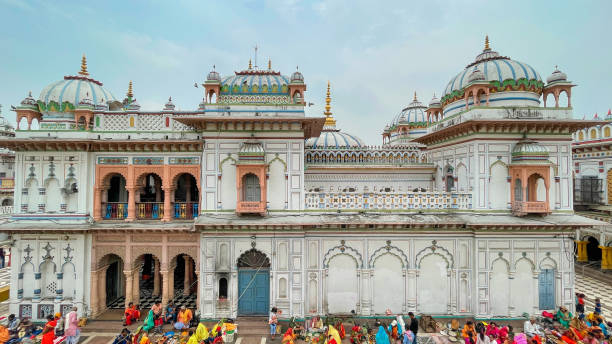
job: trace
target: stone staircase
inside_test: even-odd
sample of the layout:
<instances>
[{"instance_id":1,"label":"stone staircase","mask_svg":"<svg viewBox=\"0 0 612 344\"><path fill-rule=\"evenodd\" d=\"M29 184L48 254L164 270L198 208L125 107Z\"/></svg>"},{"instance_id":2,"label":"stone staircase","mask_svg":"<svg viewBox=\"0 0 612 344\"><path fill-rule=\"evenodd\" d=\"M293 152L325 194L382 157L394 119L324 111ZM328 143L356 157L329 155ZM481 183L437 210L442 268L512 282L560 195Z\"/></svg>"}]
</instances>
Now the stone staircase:
<instances>
[{"instance_id":1,"label":"stone staircase","mask_svg":"<svg viewBox=\"0 0 612 344\"><path fill-rule=\"evenodd\" d=\"M253 337L258 337L260 338L269 335L268 317L264 316L258 317L238 317L235 322L238 327L238 337L244 337L248 338Z\"/></svg>"}]
</instances>

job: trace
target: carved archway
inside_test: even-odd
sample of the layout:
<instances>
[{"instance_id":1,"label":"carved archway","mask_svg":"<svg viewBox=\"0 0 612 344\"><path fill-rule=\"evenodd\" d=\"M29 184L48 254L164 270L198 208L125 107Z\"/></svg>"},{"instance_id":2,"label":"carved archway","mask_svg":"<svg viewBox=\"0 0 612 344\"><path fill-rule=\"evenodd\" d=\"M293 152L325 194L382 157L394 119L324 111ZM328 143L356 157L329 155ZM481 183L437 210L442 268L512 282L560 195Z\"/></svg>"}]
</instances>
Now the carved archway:
<instances>
[{"instance_id":1,"label":"carved archway","mask_svg":"<svg viewBox=\"0 0 612 344\"><path fill-rule=\"evenodd\" d=\"M408 267L408 259L402 250L395 246L391 246L391 241L387 241L387 245L381 247L374 251L369 260L368 265L369 268L373 268L376 260L381 256L388 253L393 255L400 259L402 263L402 268L405 269Z\"/></svg>"},{"instance_id":2,"label":"carved archway","mask_svg":"<svg viewBox=\"0 0 612 344\"><path fill-rule=\"evenodd\" d=\"M442 257L446 261L448 270L454 267L454 259L451 253L446 249L440 246L439 247L434 239L431 246L425 248L418 252L415 259L417 269L420 268L421 262L424 258L430 255L438 255Z\"/></svg>"},{"instance_id":3,"label":"carved archway","mask_svg":"<svg viewBox=\"0 0 612 344\"><path fill-rule=\"evenodd\" d=\"M323 259L323 268L329 268L329 263L331 259L335 256L343 254L351 256L356 262L359 268L363 268L363 259L361 254L355 249L349 246L346 246L344 240L342 240L340 245L334 247L327 251Z\"/></svg>"},{"instance_id":4,"label":"carved archway","mask_svg":"<svg viewBox=\"0 0 612 344\"><path fill-rule=\"evenodd\" d=\"M269 259L266 254L254 248L246 251L239 256L237 260L237 268L270 268L271 264Z\"/></svg>"}]
</instances>

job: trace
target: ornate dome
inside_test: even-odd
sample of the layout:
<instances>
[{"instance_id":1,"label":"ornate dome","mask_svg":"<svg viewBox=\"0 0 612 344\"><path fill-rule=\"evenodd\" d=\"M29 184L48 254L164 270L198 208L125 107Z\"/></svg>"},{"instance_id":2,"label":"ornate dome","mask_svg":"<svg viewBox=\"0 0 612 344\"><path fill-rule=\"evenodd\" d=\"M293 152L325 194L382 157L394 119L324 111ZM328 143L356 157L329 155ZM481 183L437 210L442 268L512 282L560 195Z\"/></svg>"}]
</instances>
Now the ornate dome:
<instances>
[{"instance_id":1,"label":"ornate dome","mask_svg":"<svg viewBox=\"0 0 612 344\"><path fill-rule=\"evenodd\" d=\"M291 82L294 83L303 83L304 81L304 79L303 74L296 70L291 76Z\"/></svg>"},{"instance_id":2,"label":"ornate dome","mask_svg":"<svg viewBox=\"0 0 612 344\"><path fill-rule=\"evenodd\" d=\"M38 105L36 101L33 97L31 91L30 91L27 97L22 100L20 104L22 108L23 107L29 108L31 109L38 110Z\"/></svg>"},{"instance_id":3,"label":"ornate dome","mask_svg":"<svg viewBox=\"0 0 612 344\"><path fill-rule=\"evenodd\" d=\"M539 93L543 85L542 79L538 72L528 64L514 60L500 55L489 47L488 36L485 42L485 49L477 56L473 62L449 81L443 93L441 100L443 104L452 103L458 98L462 99L463 89L470 83L472 73L477 72L473 77L478 77L480 81L485 81L496 87L493 92L515 91L519 90ZM481 71L483 78L477 71Z\"/></svg>"},{"instance_id":4,"label":"ornate dome","mask_svg":"<svg viewBox=\"0 0 612 344\"><path fill-rule=\"evenodd\" d=\"M558 69L556 65L555 68L555 69L551 75L547 77L547 83L549 84L557 82L567 82L567 75L559 70Z\"/></svg>"},{"instance_id":5,"label":"ornate dome","mask_svg":"<svg viewBox=\"0 0 612 344\"><path fill-rule=\"evenodd\" d=\"M530 139L524 138L518 142L515 146L512 151L512 163L549 163L549 152L547 148L541 145L537 142Z\"/></svg>"},{"instance_id":6,"label":"ornate dome","mask_svg":"<svg viewBox=\"0 0 612 344\"><path fill-rule=\"evenodd\" d=\"M41 91L38 101L39 111L44 114L53 113L71 112L77 106L87 97L91 98L95 108L102 110L108 109L110 102L115 102L116 100L112 93L104 88L102 83L91 78L87 70L86 58L83 56L81 71L75 76L65 76L63 80L50 84Z\"/></svg>"},{"instance_id":7,"label":"ornate dome","mask_svg":"<svg viewBox=\"0 0 612 344\"><path fill-rule=\"evenodd\" d=\"M391 123L390 127L393 127L401 123L426 123L426 112L427 107L418 100L415 92L413 101L397 115L396 115Z\"/></svg>"}]
</instances>

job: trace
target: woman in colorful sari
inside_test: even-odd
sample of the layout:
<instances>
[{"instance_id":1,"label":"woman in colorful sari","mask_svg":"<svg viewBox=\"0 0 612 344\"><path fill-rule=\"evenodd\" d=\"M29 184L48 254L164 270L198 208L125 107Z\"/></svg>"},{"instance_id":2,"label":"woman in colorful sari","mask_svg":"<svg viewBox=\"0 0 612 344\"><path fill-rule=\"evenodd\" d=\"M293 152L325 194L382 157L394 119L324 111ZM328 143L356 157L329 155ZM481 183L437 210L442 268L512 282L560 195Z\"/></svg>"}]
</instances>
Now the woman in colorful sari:
<instances>
[{"instance_id":1,"label":"woman in colorful sari","mask_svg":"<svg viewBox=\"0 0 612 344\"><path fill-rule=\"evenodd\" d=\"M42 339L41 344L53 344L53 342L55 338L55 328L57 324L57 321L52 313L47 316L47 323L46 323L42 333Z\"/></svg>"},{"instance_id":2,"label":"woman in colorful sari","mask_svg":"<svg viewBox=\"0 0 612 344\"><path fill-rule=\"evenodd\" d=\"M147 332L153 329L155 325L154 317L154 312L153 310L149 310L148 314L144 321L143 328L144 331Z\"/></svg>"},{"instance_id":3,"label":"woman in colorful sari","mask_svg":"<svg viewBox=\"0 0 612 344\"><path fill-rule=\"evenodd\" d=\"M516 344L527 344L527 338L525 334L523 333L519 333L514 336L514 340L513 343Z\"/></svg>"},{"instance_id":4,"label":"woman in colorful sari","mask_svg":"<svg viewBox=\"0 0 612 344\"><path fill-rule=\"evenodd\" d=\"M382 325L380 325L378 331L376 335L376 344L390 344L389 337L386 331Z\"/></svg>"},{"instance_id":5,"label":"woman in colorful sari","mask_svg":"<svg viewBox=\"0 0 612 344\"><path fill-rule=\"evenodd\" d=\"M562 305L556 315L557 320L566 328L569 328L569 324L572 318L572 314L563 306Z\"/></svg>"},{"instance_id":6,"label":"woman in colorful sari","mask_svg":"<svg viewBox=\"0 0 612 344\"><path fill-rule=\"evenodd\" d=\"M330 325L327 332L327 335L331 335L336 342L340 344L341 342L341 340L340 335L338 331L334 326Z\"/></svg>"},{"instance_id":7,"label":"woman in colorful sari","mask_svg":"<svg viewBox=\"0 0 612 344\"><path fill-rule=\"evenodd\" d=\"M128 304L128 308L125 311L125 325L128 326L137 321L140 319L140 311L138 311L135 305L131 302Z\"/></svg>"},{"instance_id":8,"label":"woman in colorful sari","mask_svg":"<svg viewBox=\"0 0 612 344\"><path fill-rule=\"evenodd\" d=\"M205 342L203 343L208 343L209 341L209 332L207 328L203 323L199 323L196 329L195 335L198 343Z\"/></svg>"}]
</instances>

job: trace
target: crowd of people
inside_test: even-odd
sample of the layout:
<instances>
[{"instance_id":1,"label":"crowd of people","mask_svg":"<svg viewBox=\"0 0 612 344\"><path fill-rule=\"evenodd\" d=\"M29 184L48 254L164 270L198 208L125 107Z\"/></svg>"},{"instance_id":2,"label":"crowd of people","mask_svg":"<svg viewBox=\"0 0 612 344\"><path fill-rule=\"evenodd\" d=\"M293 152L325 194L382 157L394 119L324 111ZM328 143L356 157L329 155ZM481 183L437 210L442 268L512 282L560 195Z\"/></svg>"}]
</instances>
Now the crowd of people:
<instances>
[{"instance_id":1,"label":"crowd of people","mask_svg":"<svg viewBox=\"0 0 612 344\"><path fill-rule=\"evenodd\" d=\"M56 344L59 342L63 342L67 344L77 344L80 336L79 321L77 311L77 307L73 307L72 310L63 316L59 313L51 314L47 315L45 325L41 328L34 325L28 316L20 320L13 314L2 320L0 327L0 343L14 344L19 343L29 343Z\"/></svg>"},{"instance_id":2,"label":"crowd of people","mask_svg":"<svg viewBox=\"0 0 612 344\"><path fill-rule=\"evenodd\" d=\"M194 316L192 310L184 306L177 306L171 300L165 308L162 306L160 301L156 301L147 312L142 324L133 333L126 327L114 339L113 344L151 344L150 334L156 333L156 337L153 341L158 344L165 343L188 344L216 344L222 342L222 335L225 333L232 333L237 329L232 320L223 319L209 330L204 324L200 322L199 316ZM124 313L124 326L128 326L139 323L143 314L139 306L130 302ZM164 332L163 328L165 324L169 324L173 327L168 331Z\"/></svg>"},{"instance_id":3,"label":"crowd of people","mask_svg":"<svg viewBox=\"0 0 612 344\"><path fill-rule=\"evenodd\" d=\"M600 300L596 298L594 310L586 314L584 304L584 295L580 294L577 297L577 311L574 316L566 307L561 306L555 314L544 311L541 317L531 317L523 323L522 331L515 331L512 325L499 323L495 321L466 321L463 327L460 327L459 321L455 319L445 325L435 321L430 316L421 316L421 325L412 311L406 320L401 314L393 317L388 314L390 322L384 323L377 321L372 325L365 324L361 325L354 319L347 337L352 344L417 344L417 336L420 328L426 332L430 333L431 341L436 344L559 344L612 344L612 322L607 322L601 313L602 307ZM298 338L309 344L340 344L347 336L342 320L337 319L313 317L302 326L290 323L285 331L280 330L279 319L280 311L274 307L269 315L270 337L273 341L277 336L281 336L282 344L294 344Z\"/></svg>"}]
</instances>

